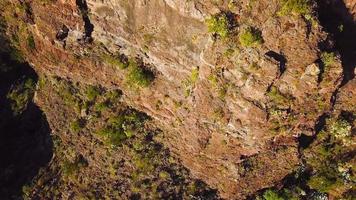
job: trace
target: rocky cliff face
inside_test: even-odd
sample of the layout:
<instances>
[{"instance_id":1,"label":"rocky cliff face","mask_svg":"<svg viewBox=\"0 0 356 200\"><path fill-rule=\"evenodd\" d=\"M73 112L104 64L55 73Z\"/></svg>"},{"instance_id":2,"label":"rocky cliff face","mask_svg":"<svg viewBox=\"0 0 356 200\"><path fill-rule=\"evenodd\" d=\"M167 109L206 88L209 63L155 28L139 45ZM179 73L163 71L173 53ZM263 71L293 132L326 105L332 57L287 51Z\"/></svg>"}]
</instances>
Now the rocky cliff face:
<instances>
[{"instance_id":1,"label":"rocky cliff face","mask_svg":"<svg viewBox=\"0 0 356 200\"><path fill-rule=\"evenodd\" d=\"M39 74L45 76L56 76L75 82L98 85L106 88L122 90L124 101L130 106L148 114L164 133L160 140L190 171L193 177L198 178L219 191L220 197L228 199L243 199L259 190L273 186L294 170L301 162L298 139L301 135L314 136L318 131L320 122L342 102L349 102L349 111L354 112L354 96L349 93L353 91L354 81L345 81L339 53L333 51L333 42L321 26L316 14L317 5L310 5L311 12L303 13L293 10L283 13L283 1L227 1L143 0L130 1L110 0L100 1L96 0L18 1L12 0L2 8L9 27L8 32L20 38L17 45L24 53L26 58ZM206 20L211 16L224 16L228 21L228 37L223 37L216 32L209 31ZM153 81L143 87L131 79L130 66L133 62L150 75ZM251 28L259 33L263 41L258 45L244 45L240 35ZM50 109L51 102L41 97L36 100L50 117L61 111ZM60 135L59 119L49 117L50 126Z\"/></svg>"}]
</instances>

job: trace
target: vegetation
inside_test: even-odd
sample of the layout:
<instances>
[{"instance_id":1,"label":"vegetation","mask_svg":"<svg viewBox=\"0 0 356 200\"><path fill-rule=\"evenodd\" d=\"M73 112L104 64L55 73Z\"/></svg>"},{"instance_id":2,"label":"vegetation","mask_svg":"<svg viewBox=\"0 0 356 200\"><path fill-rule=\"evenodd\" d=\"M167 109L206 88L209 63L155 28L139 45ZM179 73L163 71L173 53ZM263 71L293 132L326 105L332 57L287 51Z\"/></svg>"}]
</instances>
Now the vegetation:
<instances>
[{"instance_id":1,"label":"vegetation","mask_svg":"<svg viewBox=\"0 0 356 200\"><path fill-rule=\"evenodd\" d=\"M336 60L336 56L335 53L331 52L330 53L326 52L323 52L321 55L321 60L325 67L329 67L333 65L337 62Z\"/></svg>"},{"instance_id":2,"label":"vegetation","mask_svg":"<svg viewBox=\"0 0 356 200\"><path fill-rule=\"evenodd\" d=\"M212 16L206 20L206 23L208 27L208 31L221 37L222 38L227 38L229 34L229 21L227 16L225 16L227 15L223 13L213 16Z\"/></svg>"},{"instance_id":3,"label":"vegetation","mask_svg":"<svg viewBox=\"0 0 356 200\"><path fill-rule=\"evenodd\" d=\"M78 112L80 112L82 108L83 104L83 100L78 96L80 92L79 93L78 89L73 86L71 82L64 81L64 80L58 77L56 77L52 80L53 82L54 85L55 83L55 88L57 92L66 104L72 108L73 108Z\"/></svg>"},{"instance_id":4,"label":"vegetation","mask_svg":"<svg viewBox=\"0 0 356 200\"><path fill-rule=\"evenodd\" d=\"M87 89L86 92L86 98L90 101L94 101L101 93L101 89L99 87L90 85Z\"/></svg>"},{"instance_id":5,"label":"vegetation","mask_svg":"<svg viewBox=\"0 0 356 200\"><path fill-rule=\"evenodd\" d=\"M281 0L281 8L279 12L278 11L278 15L282 16L290 14L295 15L304 15L302 16L310 15L312 11L311 3L310 0Z\"/></svg>"},{"instance_id":6,"label":"vegetation","mask_svg":"<svg viewBox=\"0 0 356 200\"><path fill-rule=\"evenodd\" d=\"M31 100L33 96L35 89L35 83L33 79L29 78L14 84L11 89L7 95L7 97L11 104L11 108L14 114L17 115L23 112L26 108L28 104Z\"/></svg>"},{"instance_id":7,"label":"vegetation","mask_svg":"<svg viewBox=\"0 0 356 200\"><path fill-rule=\"evenodd\" d=\"M286 179L285 182L288 183L283 189L279 190L267 189L262 195L264 200L273 199L293 200L304 199L325 199L329 195L337 199L352 199L353 193L354 180L356 180L353 156L347 156L354 151L351 144L354 139L352 135L353 123L355 117L353 113L343 112L338 116L332 116L327 119L325 127L317 134L316 138L311 144L301 151L305 162L297 171ZM256 199L261 199L261 196Z\"/></svg>"},{"instance_id":8,"label":"vegetation","mask_svg":"<svg viewBox=\"0 0 356 200\"><path fill-rule=\"evenodd\" d=\"M277 87L273 86L272 86L270 90L267 94L271 101L278 106L287 106L289 105L291 101L291 97L287 95L283 94L279 91Z\"/></svg>"},{"instance_id":9,"label":"vegetation","mask_svg":"<svg viewBox=\"0 0 356 200\"><path fill-rule=\"evenodd\" d=\"M62 171L65 176L70 178L74 178L74 177L79 171L81 169L88 166L88 162L85 160L83 156L77 156L74 161L65 160L62 165Z\"/></svg>"},{"instance_id":10,"label":"vegetation","mask_svg":"<svg viewBox=\"0 0 356 200\"><path fill-rule=\"evenodd\" d=\"M330 134L336 138L339 139L347 138L345 137L351 136L351 132L352 126L351 127L350 123L343 119L339 119L333 123L332 124L330 128Z\"/></svg>"},{"instance_id":11,"label":"vegetation","mask_svg":"<svg viewBox=\"0 0 356 200\"><path fill-rule=\"evenodd\" d=\"M199 78L199 67L194 67L191 72L190 77L188 78L184 81L183 82L185 89L184 93L185 97L187 97L191 94L192 90Z\"/></svg>"},{"instance_id":12,"label":"vegetation","mask_svg":"<svg viewBox=\"0 0 356 200\"><path fill-rule=\"evenodd\" d=\"M105 54L101 56L104 62L115 67L119 69L125 69L129 66L128 59L123 55L115 56L107 54Z\"/></svg>"},{"instance_id":13,"label":"vegetation","mask_svg":"<svg viewBox=\"0 0 356 200\"><path fill-rule=\"evenodd\" d=\"M154 78L154 73L147 69L146 70L143 66L139 66L137 62L133 60L130 60L129 64L127 81L130 86L139 87L147 87L153 82Z\"/></svg>"},{"instance_id":14,"label":"vegetation","mask_svg":"<svg viewBox=\"0 0 356 200\"><path fill-rule=\"evenodd\" d=\"M74 121L70 124L70 128L72 132L76 133L78 132L85 127L85 120L81 119L78 119Z\"/></svg>"},{"instance_id":15,"label":"vegetation","mask_svg":"<svg viewBox=\"0 0 356 200\"><path fill-rule=\"evenodd\" d=\"M263 195L263 198L266 200L285 200L281 197L280 197L278 193L270 189L268 190L266 190Z\"/></svg>"},{"instance_id":16,"label":"vegetation","mask_svg":"<svg viewBox=\"0 0 356 200\"><path fill-rule=\"evenodd\" d=\"M146 66L145 65L142 60L135 58L129 58L123 54L116 56L108 54L105 54L101 56L104 62L117 68L122 70L127 69L128 73L126 78L126 82L129 86L138 88L147 87L154 81L155 76L153 72Z\"/></svg>"},{"instance_id":17,"label":"vegetation","mask_svg":"<svg viewBox=\"0 0 356 200\"><path fill-rule=\"evenodd\" d=\"M27 43L30 50L35 50L36 48L35 42L34 38L32 34L30 34L27 38Z\"/></svg>"},{"instance_id":18,"label":"vegetation","mask_svg":"<svg viewBox=\"0 0 356 200\"><path fill-rule=\"evenodd\" d=\"M263 43L262 32L254 28L250 27L248 27L240 33L239 37L239 41L242 46L245 47L254 47L262 44Z\"/></svg>"},{"instance_id":19,"label":"vegetation","mask_svg":"<svg viewBox=\"0 0 356 200\"><path fill-rule=\"evenodd\" d=\"M199 69L200 68L197 67L193 68L193 69L191 73L190 80L190 82L194 83L192 84L196 83L199 77Z\"/></svg>"},{"instance_id":20,"label":"vegetation","mask_svg":"<svg viewBox=\"0 0 356 200\"><path fill-rule=\"evenodd\" d=\"M113 147L117 147L118 146L127 139L132 137L135 133L136 130L142 126L144 122L147 117L141 113L138 112L133 110L127 110L114 117L109 118L107 122L108 125L102 129L97 132L97 134L103 138L105 142Z\"/></svg>"}]
</instances>

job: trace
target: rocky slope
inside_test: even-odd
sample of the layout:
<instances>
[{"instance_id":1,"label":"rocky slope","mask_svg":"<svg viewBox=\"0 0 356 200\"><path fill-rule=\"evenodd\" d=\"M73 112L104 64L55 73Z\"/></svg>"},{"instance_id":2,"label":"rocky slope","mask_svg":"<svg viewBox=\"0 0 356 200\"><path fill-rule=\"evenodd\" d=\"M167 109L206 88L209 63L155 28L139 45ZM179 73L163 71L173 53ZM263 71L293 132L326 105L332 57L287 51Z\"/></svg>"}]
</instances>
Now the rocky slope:
<instances>
[{"instance_id":1,"label":"rocky slope","mask_svg":"<svg viewBox=\"0 0 356 200\"><path fill-rule=\"evenodd\" d=\"M39 75L45 77L54 77L86 85L98 85L109 90L122 90L125 105L145 113L152 118L152 127L158 126L163 135L154 139L169 149L189 171L192 177L202 180L212 188L217 189L221 198L232 199L244 199L263 189L274 186L304 163L304 155L300 147L301 138L315 138L320 131L331 132L324 122L326 118L336 121L349 113L346 121L351 127L347 136L348 140L354 141L354 79L355 60L351 60L355 48L341 49L337 39L335 43L333 35L326 32L329 25L324 25L322 11L319 20L317 9L332 5L333 1L319 3L312 1L251 1L247 0L233 1L138 0L134 1L104 0L57 0L25 1L7 0L2 2L2 13L8 26L7 33ZM37 94L36 102L45 111L54 134L59 136L66 147L71 146L94 165L105 165L94 159L105 155L97 145L92 153L101 155L89 155L90 150L82 146L91 144L91 136L95 129L89 125L85 137L68 132L63 128L72 120L71 107L62 108L65 97L52 97L49 89ZM93 124L92 119L85 106L80 106L76 114ZM349 24L345 24L345 39L349 41L355 28ZM353 13L352 1L345 3ZM340 191L331 194L339 197L346 189ZM351 152L355 144L351 142Z\"/></svg>"}]
</instances>

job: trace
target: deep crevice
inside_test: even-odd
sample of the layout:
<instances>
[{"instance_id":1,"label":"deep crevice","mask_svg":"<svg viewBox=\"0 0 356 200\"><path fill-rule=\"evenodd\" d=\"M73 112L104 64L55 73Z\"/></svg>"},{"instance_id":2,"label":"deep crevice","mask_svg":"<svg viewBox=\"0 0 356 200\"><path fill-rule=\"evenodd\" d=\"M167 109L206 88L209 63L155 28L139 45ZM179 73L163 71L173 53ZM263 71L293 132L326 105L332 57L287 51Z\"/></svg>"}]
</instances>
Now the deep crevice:
<instances>
[{"instance_id":1,"label":"deep crevice","mask_svg":"<svg viewBox=\"0 0 356 200\"><path fill-rule=\"evenodd\" d=\"M92 34L93 30L94 32L94 26L91 22L89 16L89 9L86 0L76 0L76 4L78 8L79 9L82 16L82 18L84 22L84 28L85 30L83 38L79 40L85 43L90 43L93 41Z\"/></svg>"},{"instance_id":2,"label":"deep crevice","mask_svg":"<svg viewBox=\"0 0 356 200\"><path fill-rule=\"evenodd\" d=\"M318 0L318 7L319 19L321 24L330 35L331 39L335 41L334 48L340 53L343 69L343 74L344 76L341 85L341 87L346 84L355 77L356 55L356 42L355 38L356 34L356 24L353 20L352 16L349 12L343 1L339 0Z\"/></svg>"}]
</instances>

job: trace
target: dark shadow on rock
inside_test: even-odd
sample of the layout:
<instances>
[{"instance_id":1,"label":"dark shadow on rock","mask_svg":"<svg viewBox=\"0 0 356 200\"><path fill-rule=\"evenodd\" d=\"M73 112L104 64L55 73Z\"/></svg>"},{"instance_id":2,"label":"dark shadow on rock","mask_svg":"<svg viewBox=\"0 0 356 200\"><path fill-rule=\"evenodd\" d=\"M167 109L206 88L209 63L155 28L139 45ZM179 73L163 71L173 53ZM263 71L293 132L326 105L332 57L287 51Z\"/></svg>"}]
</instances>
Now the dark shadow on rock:
<instances>
[{"instance_id":1,"label":"dark shadow on rock","mask_svg":"<svg viewBox=\"0 0 356 200\"><path fill-rule=\"evenodd\" d=\"M330 33L332 38L335 42L335 49L340 53L343 67L344 79L343 77L342 85L344 85L355 77L356 55L356 22L354 22L351 13L350 13L342 0L318 0L318 7L319 18L321 25L325 28L328 33ZM327 50L328 47L320 47Z\"/></svg>"},{"instance_id":2,"label":"dark shadow on rock","mask_svg":"<svg viewBox=\"0 0 356 200\"><path fill-rule=\"evenodd\" d=\"M28 78L37 81L37 76L33 69L28 64L15 61L10 58L9 54L0 51L0 67L10 66L7 70L0 70L0 159L0 199L22 199L22 187L33 179L37 174L40 168L46 165L51 160L53 152L53 143L50 135L51 131L45 116L38 106L32 102L29 102L25 110L19 114L14 114L11 108L11 102L6 98L7 94L14 83L21 79Z\"/></svg>"},{"instance_id":3,"label":"dark shadow on rock","mask_svg":"<svg viewBox=\"0 0 356 200\"><path fill-rule=\"evenodd\" d=\"M280 75L282 75L286 69L286 64L287 60L283 54L280 54L273 51L268 51L265 55L271 58L280 63L279 68L280 71Z\"/></svg>"}]
</instances>

